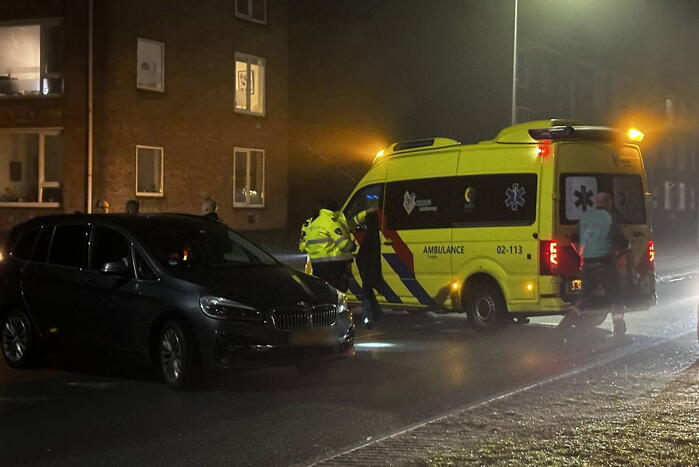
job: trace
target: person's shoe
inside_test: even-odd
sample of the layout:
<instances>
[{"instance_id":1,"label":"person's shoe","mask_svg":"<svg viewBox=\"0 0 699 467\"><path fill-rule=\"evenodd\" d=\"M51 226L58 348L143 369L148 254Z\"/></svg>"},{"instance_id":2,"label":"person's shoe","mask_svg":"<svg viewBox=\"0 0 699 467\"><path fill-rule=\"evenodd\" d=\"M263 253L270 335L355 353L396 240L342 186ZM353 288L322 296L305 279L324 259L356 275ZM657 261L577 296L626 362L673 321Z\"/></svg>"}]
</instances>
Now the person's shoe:
<instances>
[{"instance_id":1,"label":"person's shoe","mask_svg":"<svg viewBox=\"0 0 699 467\"><path fill-rule=\"evenodd\" d=\"M613 324L613 333L614 337L622 337L626 335L627 330L626 323L623 321L615 321Z\"/></svg>"},{"instance_id":2,"label":"person's shoe","mask_svg":"<svg viewBox=\"0 0 699 467\"><path fill-rule=\"evenodd\" d=\"M363 318L362 322L363 326L367 329L372 329L372 321L368 318Z\"/></svg>"}]
</instances>

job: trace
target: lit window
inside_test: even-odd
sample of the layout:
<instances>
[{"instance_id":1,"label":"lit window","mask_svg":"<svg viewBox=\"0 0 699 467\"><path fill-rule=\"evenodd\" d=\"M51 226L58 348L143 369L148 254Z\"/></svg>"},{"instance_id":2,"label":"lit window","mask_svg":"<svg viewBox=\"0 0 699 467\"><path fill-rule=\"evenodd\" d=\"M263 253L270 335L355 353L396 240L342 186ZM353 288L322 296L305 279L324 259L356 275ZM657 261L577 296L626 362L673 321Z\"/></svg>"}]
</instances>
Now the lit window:
<instances>
[{"instance_id":1,"label":"lit window","mask_svg":"<svg viewBox=\"0 0 699 467\"><path fill-rule=\"evenodd\" d=\"M264 24L266 24L267 16L266 0L235 0L235 17Z\"/></svg>"},{"instance_id":2,"label":"lit window","mask_svg":"<svg viewBox=\"0 0 699 467\"><path fill-rule=\"evenodd\" d=\"M0 26L0 95L22 95L27 96L59 94L63 94L63 59L62 55L63 45L63 26L61 20L47 20L25 24Z\"/></svg>"},{"instance_id":3,"label":"lit window","mask_svg":"<svg viewBox=\"0 0 699 467\"><path fill-rule=\"evenodd\" d=\"M164 161L163 148L159 147L143 146L136 146L136 195L147 197L163 197L163 165Z\"/></svg>"},{"instance_id":4,"label":"lit window","mask_svg":"<svg viewBox=\"0 0 699 467\"><path fill-rule=\"evenodd\" d=\"M58 207L62 199L63 145L63 139L58 130L35 130L24 132L19 131L5 132L0 132L0 205L32 204L50 207Z\"/></svg>"},{"instance_id":5,"label":"lit window","mask_svg":"<svg viewBox=\"0 0 699 467\"><path fill-rule=\"evenodd\" d=\"M264 207L265 199L264 193L265 179L265 154L263 150L242 148L235 148L234 158L233 201L234 207Z\"/></svg>"},{"instance_id":6,"label":"lit window","mask_svg":"<svg viewBox=\"0 0 699 467\"><path fill-rule=\"evenodd\" d=\"M164 43L140 38L137 38L137 88L152 91L164 92Z\"/></svg>"},{"instance_id":7,"label":"lit window","mask_svg":"<svg viewBox=\"0 0 699 467\"><path fill-rule=\"evenodd\" d=\"M247 113L258 115L264 115L265 111L265 59L240 53L235 53L235 78L236 82L235 105L236 112Z\"/></svg>"}]
</instances>

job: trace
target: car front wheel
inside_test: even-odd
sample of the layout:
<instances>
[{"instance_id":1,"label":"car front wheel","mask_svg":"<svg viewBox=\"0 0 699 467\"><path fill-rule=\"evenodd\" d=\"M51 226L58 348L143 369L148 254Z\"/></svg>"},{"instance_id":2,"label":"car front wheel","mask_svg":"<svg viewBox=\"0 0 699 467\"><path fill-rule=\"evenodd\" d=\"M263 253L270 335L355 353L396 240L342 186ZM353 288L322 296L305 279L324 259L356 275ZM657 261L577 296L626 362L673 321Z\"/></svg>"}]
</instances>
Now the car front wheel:
<instances>
[{"instance_id":1,"label":"car front wheel","mask_svg":"<svg viewBox=\"0 0 699 467\"><path fill-rule=\"evenodd\" d=\"M7 363L10 367L17 368L29 368L35 365L39 360L41 356L40 341L38 336L31 321L26 313L20 310L14 310L5 314L2 318L0 326L0 337L2 352Z\"/></svg>"},{"instance_id":2,"label":"car front wheel","mask_svg":"<svg viewBox=\"0 0 699 467\"><path fill-rule=\"evenodd\" d=\"M165 383L172 388L178 390L192 388L201 382L202 376L199 356L194 339L188 329L177 321L169 320L162 327L159 335L158 348L158 355L161 375Z\"/></svg>"}]
</instances>

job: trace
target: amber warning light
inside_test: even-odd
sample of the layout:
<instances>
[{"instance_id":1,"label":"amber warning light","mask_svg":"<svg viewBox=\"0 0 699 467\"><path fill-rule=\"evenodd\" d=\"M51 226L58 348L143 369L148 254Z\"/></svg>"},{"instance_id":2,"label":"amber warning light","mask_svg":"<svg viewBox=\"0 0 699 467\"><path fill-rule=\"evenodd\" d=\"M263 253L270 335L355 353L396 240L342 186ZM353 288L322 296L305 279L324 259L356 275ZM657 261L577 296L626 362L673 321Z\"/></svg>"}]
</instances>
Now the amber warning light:
<instances>
[{"instance_id":1,"label":"amber warning light","mask_svg":"<svg viewBox=\"0 0 699 467\"><path fill-rule=\"evenodd\" d=\"M641 131L635 128L630 128L627 132L627 136L629 140L636 142L642 142L645 136L645 134Z\"/></svg>"}]
</instances>

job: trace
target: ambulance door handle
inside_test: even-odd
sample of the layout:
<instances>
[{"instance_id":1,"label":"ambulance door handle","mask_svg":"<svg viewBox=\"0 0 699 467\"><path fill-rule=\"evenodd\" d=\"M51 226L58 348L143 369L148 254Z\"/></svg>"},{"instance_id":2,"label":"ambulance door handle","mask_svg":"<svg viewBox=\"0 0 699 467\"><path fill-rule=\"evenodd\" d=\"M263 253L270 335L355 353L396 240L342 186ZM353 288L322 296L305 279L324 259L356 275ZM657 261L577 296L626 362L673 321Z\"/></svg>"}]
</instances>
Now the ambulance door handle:
<instances>
[{"instance_id":1,"label":"ambulance door handle","mask_svg":"<svg viewBox=\"0 0 699 467\"><path fill-rule=\"evenodd\" d=\"M385 245L393 245L393 242L391 241L386 241L382 243Z\"/></svg>"}]
</instances>

